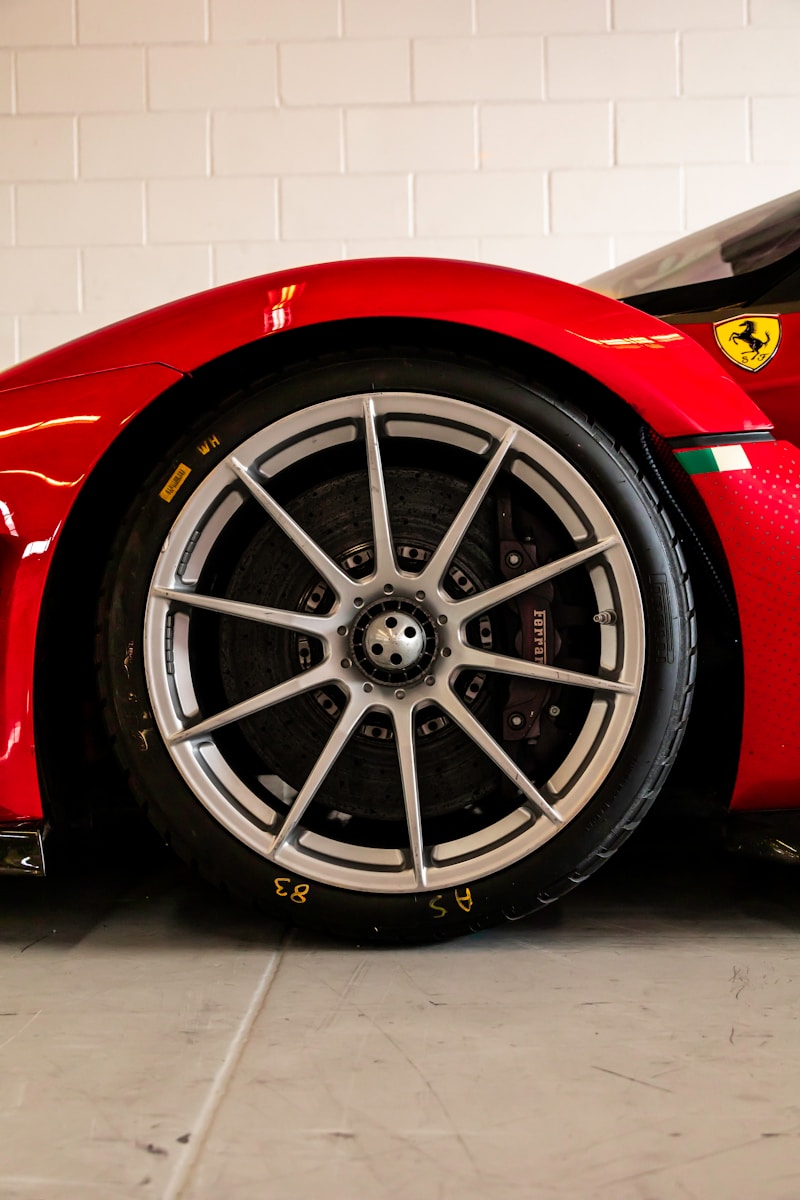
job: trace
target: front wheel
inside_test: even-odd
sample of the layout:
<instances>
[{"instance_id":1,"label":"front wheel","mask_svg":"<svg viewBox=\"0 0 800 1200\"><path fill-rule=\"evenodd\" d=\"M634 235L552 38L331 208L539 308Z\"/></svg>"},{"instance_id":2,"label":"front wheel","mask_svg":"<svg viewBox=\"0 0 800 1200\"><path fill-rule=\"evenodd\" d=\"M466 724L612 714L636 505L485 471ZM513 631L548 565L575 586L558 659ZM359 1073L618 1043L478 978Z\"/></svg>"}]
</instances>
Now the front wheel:
<instances>
[{"instance_id":1,"label":"front wheel","mask_svg":"<svg viewBox=\"0 0 800 1200\"><path fill-rule=\"evenodd\" d=\"M174 452L131 509L108 570L101 609L101 677L114 743L154 823L206 876L285 918L349 938L394 941L447 936L527 913L579 882L622 841L655 797L675 755L688 713L695 661L694 620L688 579L676 539L649 485L624 451L584 415L491 368L384 350L297 369L228 404Z\"/></svg>"}]
</instances>

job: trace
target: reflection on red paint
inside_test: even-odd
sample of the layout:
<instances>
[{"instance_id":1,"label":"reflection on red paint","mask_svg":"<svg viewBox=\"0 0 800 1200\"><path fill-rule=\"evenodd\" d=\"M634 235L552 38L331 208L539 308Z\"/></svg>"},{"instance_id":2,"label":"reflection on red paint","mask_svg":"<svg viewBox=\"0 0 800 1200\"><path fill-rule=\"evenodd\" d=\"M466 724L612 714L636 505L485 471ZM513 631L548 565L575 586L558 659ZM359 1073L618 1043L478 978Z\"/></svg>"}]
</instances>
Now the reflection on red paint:
<instances>
[{"instance_id":1,"label":"reflection on red paint","mask_svg":"<svg viewBox=\"0 0 800 1200\"><path fill-rule=\"evenodd\" d=\"M52 535L50 538L29 542L25 547L21 556L23 559L37 554L44 554L48 551L53 540Z\"/></svg>"},{"instance_id":2,"label":"reflection on red paint","mask_svg":"<svg viewBox=\"0 0 800 1200\"><path fill-rule=\"evenodd\" d=\"M288 327L291 323L291 300L303 290L303 285L294 284L268 291L270 306L264 309L264 333L270 333L275 332Z\"/></svg>"},{"instance_id":3,"label":"reflection on red paint","mask_svg":"<svg viewBox=\"0 0 800 1200\"><path fill-rule=\"evenodd\" d=\"M20 475L31 476L39 479L51 486L58 487L74 487L81 483L84 477L83 474L73 481L56 479L41 472L23 469L10 469L5 471L1 471L0 475Z\"/></svg>"},{"instance_id":4,"label":"reflection on red paint","mask_svg":"<svg viewBox=\"0 0 800 1200\"><path fill-rule=\"evenodd\" d=\"M608 338L594 338L579 334L573 334L584 340L600 346L615 348L636 348L641 347L660 348L663 343L683 340L683 334L673 332L662 334L656 334L648 336L641 336L637 335L631 336Z\"/></svg>"},{"instance_id":5,"label":"reflection on red paint","mask_svg":"<svg viewBox=\"0 0 800 1200\"><path fill-rule=\"evenodd\" d=\"M17 721L13 725L9 733L6 747L4 752L0 757L0 763L8 760L15 746L19 743L21 734L21 722Z\"/></svg>"},{"instance_id":6,"label":"reflection on red paint","mask_svg":"<svg viewBox=\"0 0 800 1200\"><path fill-rule=\"evenodd\" d=\"M11 511L8 506L4 501L0 500L0 516L10 536L15 537L19 536Z\"/></svg>"},{"instance_id":7,"label":"reflection on red paint","mask_svg":"<svg viewBox=\"0 0 800 1200\"><path fill-rule=\"evenodd\" d=\"M0 430L0 439L19 434L33 432L68 425L93 423L100 420L100 415L76 415L67 417L61 417L6 429Z\"/></svg>"}]
</instances>

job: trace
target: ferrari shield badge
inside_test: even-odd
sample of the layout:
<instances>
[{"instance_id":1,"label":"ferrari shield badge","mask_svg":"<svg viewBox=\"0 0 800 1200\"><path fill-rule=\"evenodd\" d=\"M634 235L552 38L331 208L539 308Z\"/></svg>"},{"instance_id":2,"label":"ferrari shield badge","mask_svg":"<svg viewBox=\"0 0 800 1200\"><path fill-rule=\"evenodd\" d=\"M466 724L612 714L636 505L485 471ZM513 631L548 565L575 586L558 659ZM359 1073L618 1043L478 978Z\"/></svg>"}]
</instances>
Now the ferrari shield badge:
<instances>
[{"instance_id":1,"label":"ferrari shield badge","mask_svg":"<svg viewBox=\"0 0 800 1200\"><path fill-rule=\"evenodd\" d=\"M714 332L717 344L725 355L735 363L746 370L755 372L764 367L773 357L777 351L781 340L781 322L778 316L750 315L740 316L715 323Z\"/></svg>"}]
</instances>

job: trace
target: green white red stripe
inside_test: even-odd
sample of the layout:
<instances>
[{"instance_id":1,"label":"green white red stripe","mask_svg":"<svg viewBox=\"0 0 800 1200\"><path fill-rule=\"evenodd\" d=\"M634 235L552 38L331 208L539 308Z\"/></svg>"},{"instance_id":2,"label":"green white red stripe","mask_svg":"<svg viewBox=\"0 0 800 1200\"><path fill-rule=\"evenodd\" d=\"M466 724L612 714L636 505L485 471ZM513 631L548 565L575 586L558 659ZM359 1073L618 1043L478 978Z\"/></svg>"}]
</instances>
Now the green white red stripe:
<instances>
[{"instance_id":1,"label":"green white red stripe","mask_svg":"<svg viewBox=\"0 0 800 1200\"><path fill-rule=\"evenodd\" d=\"M748 470L753 469L743 445L729 445L687 449L676 451L678 461L690 475Z\"/></svg>"}]
</instances>

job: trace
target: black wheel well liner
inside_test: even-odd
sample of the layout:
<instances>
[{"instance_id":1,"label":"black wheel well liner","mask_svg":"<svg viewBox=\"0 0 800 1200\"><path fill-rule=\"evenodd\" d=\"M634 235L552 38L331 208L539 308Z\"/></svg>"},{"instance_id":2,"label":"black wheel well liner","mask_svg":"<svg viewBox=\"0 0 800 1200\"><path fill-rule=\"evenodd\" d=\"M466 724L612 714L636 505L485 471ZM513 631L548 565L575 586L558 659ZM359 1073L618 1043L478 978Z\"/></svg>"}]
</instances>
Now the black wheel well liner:
<instances>
[{"instance_id":1,"label":"black wheel well liner","mask_svg":"<svg viewBox=\"0 0 800 1200\"><path fill-rule=\"evenodd\" d=\"M706 656L714 671L722 658L731 676L724 681L725 720L718 719L720 738L730 738L731 722L741 724L742 692L738 626L726 562L700 497L689 483L671 478L671 487L653 464L650 429L624 400L593 377L547 351L511 337L450 322L428 319L369 318L344 320L282 332L279 337L258 340L204 364L157 396L119 435L90 473L64 525L48 576L37 637L34 702L40 776L47 814L57 821L84 824L117 805L125 784L105 747L94 669L95 614L82 609L71 584L79 571L85 580L80 595L95 594L119 523L147 477L163 458L164 450L217 402L308 362L376 349L427 353L500 368L519 382L532 381L543 394L578 397L579 406L619 440L647 475L679 533L699 528L700 534L685 545L698 603L701 634L700 681ZM63 679L75 688L74 705L83 715L83 735L76 739L73 724L63 721ZM705 746L716 734L699 734ZM714 651L703 655L703 639ZM683 743L692 747L696 739L687 735ZM702 757L715 762L714 751Z\"/></svg>"}]
</instances>

